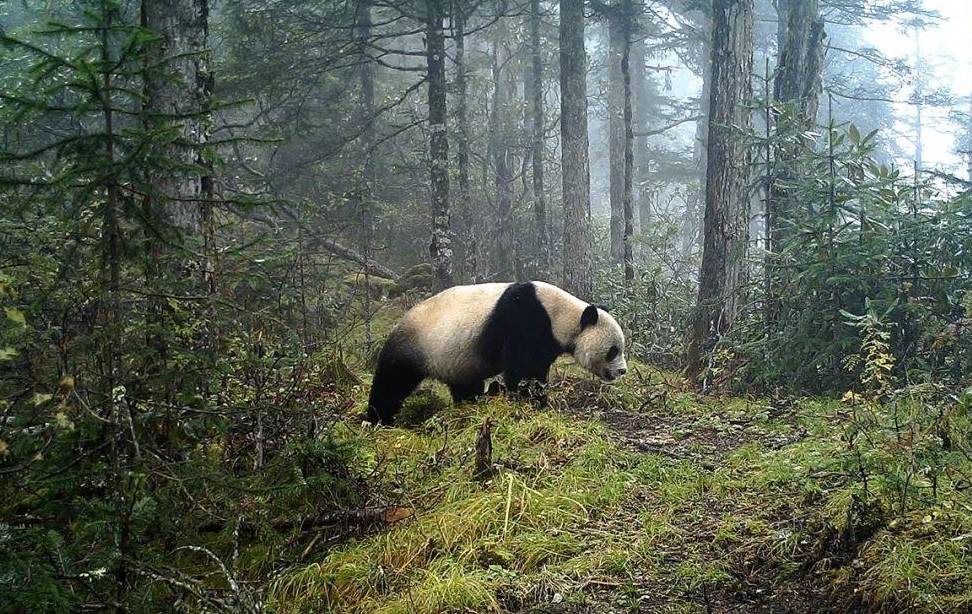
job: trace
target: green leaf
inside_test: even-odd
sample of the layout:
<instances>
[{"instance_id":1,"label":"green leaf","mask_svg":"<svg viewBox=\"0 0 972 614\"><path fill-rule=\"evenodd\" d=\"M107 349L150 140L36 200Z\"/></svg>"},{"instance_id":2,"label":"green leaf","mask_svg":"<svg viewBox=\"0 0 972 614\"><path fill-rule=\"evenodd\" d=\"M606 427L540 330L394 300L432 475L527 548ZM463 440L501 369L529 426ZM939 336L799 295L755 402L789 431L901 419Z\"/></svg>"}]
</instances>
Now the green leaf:
<instances>
[{"instance_id":1,"label":"green leaf","mask_svg":"<svg viewBox=\"0 0 972 614\"><path fill-rule=\"evenodd\" d=\"M0 348L0 361L8 361L12 359L17 356L17 352L14 348L8 347Z\"/></svg>"},{"instance_id":2,"label":"green leaf","mask_svg":"<svg viewBox=\"0 0 972 614\"><path fill-rule=\"evenodd\" d=\"M34 406L38 406L50 401L53 395L44 393L35 393L32 398L32 402Z\"/></svg>"},{"instance_id":3,"label":"green leaf","mask_svg":"<svg viewBox=\"0 0 972 614\"><path fill-rule=\"evenodd\" d=\"M6 317L10 320L22 326L26 327L26 319L23 313L19 310L8 306L5 310Z\"/></svg>"}]
</instances>

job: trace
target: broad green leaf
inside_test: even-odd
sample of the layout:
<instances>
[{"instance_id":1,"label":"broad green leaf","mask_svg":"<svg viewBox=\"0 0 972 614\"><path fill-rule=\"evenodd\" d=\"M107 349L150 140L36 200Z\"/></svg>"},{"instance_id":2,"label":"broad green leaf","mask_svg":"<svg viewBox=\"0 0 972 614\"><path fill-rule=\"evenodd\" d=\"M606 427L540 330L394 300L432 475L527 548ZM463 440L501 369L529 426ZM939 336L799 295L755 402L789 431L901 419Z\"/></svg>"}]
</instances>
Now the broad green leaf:
<instances>
[{"instance_id":1,"label":"broad green leaf","mask_svg":"<svg viewBox=\"0 0 972 614\"><path fill-rule=\"evenodd\" d=\"M33 396L32 401L35 406L38 406L50 401L53 395L44 393L35 393Z\"/></svg>"},{"instance_id":2,"label":"broad green leaf","mask_svg":"<svg viewBox=\"0 0 972 614\"><path fill-rule=\"evenodd\" d=\"M6 317L10 320L22 326L26 326L26 319L22 311L8 306L5 310Z\"/></svg>"}]
</instances>

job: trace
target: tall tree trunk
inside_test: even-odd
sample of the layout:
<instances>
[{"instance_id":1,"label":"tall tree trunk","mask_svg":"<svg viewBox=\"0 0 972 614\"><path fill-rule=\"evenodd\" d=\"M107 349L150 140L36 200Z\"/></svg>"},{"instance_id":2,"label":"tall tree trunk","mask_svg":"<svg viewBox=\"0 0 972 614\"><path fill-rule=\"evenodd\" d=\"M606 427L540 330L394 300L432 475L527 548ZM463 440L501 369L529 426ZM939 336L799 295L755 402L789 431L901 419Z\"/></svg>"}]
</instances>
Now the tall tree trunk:
<instances>
[{"instance_id":1,"label":"tall tree trunk","mask_svg":"<svg viewBox=\"0 0 972 614\"><path fill-rule=\"evenodd\" d=\"M778 58L782 53L786 43L787 26L790 6L794 1L798 2L802 0L775 0L773 2L777 15L777 29L776 50Z\"/></svg>"},{"instance_id":2,"label":"tall tree trunk","mask_svg":"<svg viewBox=\"0 0 972 614\"><path fill-rule=\"evenodd\" d=\"M781 136L789 132L802 133L814 125L818 109L822 78L824 23L819 14L818 0L778 0L778 57L772 97L776 104L790 107L791 112L784 116L776 114L776 132ZM786 233L792 213L791 197L782 185L787 184L801 152L791 139L778 138L774 153L775 174L768 180L765 218L769 226L767 250L770 256L767 262L770 266L767 272L767 322L774 321L779 315L779 294L774 267L775 259L787 239ZM793 123L783 124L783 117L789 118Z\"/></svg>"},{"instance_id":3,"label":"tall tree trunk","mask_svg":"<svg viewBox=\"0 0 972 614\"><path fill-rule=\"evenodd\" d=\"M443 28L444 11L443 0L426 0L426 48L430 152L429 156L430 172L432 219L430 250L434 289L438 291L453 286L452 259L453 255L450 220L449 197L449 180L446 85L445 64L445 38Z\"/></svg>"},{"instance_id":4,"label":"tall tree trunk","mask_svg":"<svg viewBox=\"0 0 972 614\"><path fill-rule=\"evenodd\" d=\"M174 132L153 154L160 160L146 175L146 193L143 204L146 217L154 220L153 227L166 236L147 235L149 257L146 269L150 286L156 286L158 295L153 297L148 330L153 331L149 344L156 352L146 367L147 375L162 375L169 353L166 314L171 310L161 296L164 277L182 278L187 268L193 270L192 284L214 298L217 287L217 251L213 203L214 187L211 165L203 151L208 142L211 128L210 108L213 80L209 65L208 40L209 0L144 0L141 4L141 24L156 36L146 47L142 122L146 130L162 133L167 130ZM187 257L184 252L170 253L170 247L185 240L202 242L201 257ZM203 327L196 341L201 348L216 349L211 327ZM160 382L163 398L170 399L179 386L170 377ZM206 314L213 312L213 300L206 307Z\"/></svg>"},{"instance_id":5,"label":"tall tree trunk","mask_svg":"<svg viewBox=\"0 0 972 614\"><path fill-rule=\"evenodd\" d=\"M366 260L370 260L372 256L371 248L374 213L372 209L373 194L371 189L374 172L373 151L375 140L375 100L374 67L368 49L371 41L372 19L372 9L370 0L362 0L358 8L359 12L355 34L359 54L360 120L363 126L360 141L361 158L356 189L361 239L361 248ZM364 306L365 339L366 347L369 351L372 345L371 309L370 274L369 268L365 265L364 270L365 281ZM302 259L302 253L297 256Z\"/></svg>"},{"instance_id":6,"label":"tall tree trunk","mask_svg":"<svg viewBox=\"0 0 972 614\"><path fill-rule=\"evenodd\" d=\"M469 174L468 82L465 49L466 8L463 2L457 0L454 4L453 34L455 43L455 62L456 68L455 85L456 107L456 158L460 223L459 233L462 238L460 249L462 255L461 264L463 278L475 280L478 269L479 234L477 230L477 218L474 204L471 201Z\"/></svg>"},{"instance_id":7,"label":"tall tree trunk","mask_svg":"<svg viewBox=\"0 0 972 614\"><path fill-rule=\"evenodd\" d=\"M967 179L969 183L972 183L972 94L970 94L966 132L966 146L967 172L968 176Z\"/></svg>"},{"instance_id":8,"label":"tall tree trunk","mask_svg":"<svg viewBox=\"0 0 972 614\"><path fill-rule=\"evenodd\" d=\"M786 11L786 28L780 53L774 83L774 99L781 103L795 105L798 116L803 123L810 124L815 121L819 104L819 94L821 90L821 76L823 57L824 23L819 14L818 0L791 0ZM780 7L788 4L780 0ZM781 14L780 21L784 20Z\"/></svg>"},{"instance_id":9,"label":"tall tree trunk","mask_svg":"<svg viewBox=\"0 0 972 614\"><path fill-rule=\"evenodd\" d=\"M494 88L489 130L490 134L489 147L493 165L496 200L492 241L490 246L491 278L500 281L508 281L518 277L516 269L515 245L512 214L512 169L510 159L510 149L508 143L511 131L508 121L512 114L507 104L509 85L502 69L509 64L509 54L501 40L503 30L499 29L493 46L492 69L492 76Z\"/></svg>"},{"instance_id":10,"label":"tall tree trunk","mask_svg":"<svg viewBox=\"0 0 972 614\"><path fill-rule=\"evenodd\" d=\"M701 11L698 17L698 28L703 34L702 44L700 44L702 89L699 101L699 120L696 124L695 137L693 143L693 160L699 181L700 188L688 201L688 205L681 231L681 249L683 262L690 262L689 254L697 247L703 214L705 194L704 186L707 164L709 121L709 109L711 96L712 68L711 61L712 19L709 8Z\"/></svg>"},{"instance_id":11,"label":"tall tree trunk","mask_svg":"<svg viewBox=\"0 0 972 614\"><path fill-rule=\"evenodd\" d=\"M564 205L563 264L563 284L565 289L585 300L591 300L593 292L592 227L590 205L590 175L588 151L588 128L586 86L587 57L584 42L584 0L560 0L560 23L559 27L560 57L562 167L562 188Z\"/></svg>"},{"instance_id":12,"label":"tall tree trunk","mask_svg":"<svg viewBox=\"0 0 972 614\"><path fill-rule=\"evenodd\" d=\"M625 33L627 29L626 20L631 18L613 6L607 18L609 32L608 59L608 96L609 138L609 190L610 212L610 256L612 264L622 264L624 252L624 199L625 163L625 147L624 98L621 65L625 51Z\"/></svg>"},{"instance_id":13,"label":"tall tree trunk","mask_svg":"<svg viewBox=\"0 0 972 614\"><path fill-rule=\"evenodd\" d=\"M718 338L730 329L739 311L744 281L744 263L748 239L748 222L749 196L748 189L749 155L744 136L751 124L751 112L745 104L752 98L751 79L753 57L754 0L715 0L713 8L713 40L711 50L712 77L706 179L706 198L703 251L697 311L688 346L688 374L695 379L704 371L704 355L712 349Z\"/></svg>"},{"instance_id":14,"label":"tall tree trunk","mask_svg":"<svg viewBox=\"0 0 972 614\"><path fill-rule=\"evenodd\" d=\"M107 267L108 306L105 312L105 360L104 397L108 406L108 436L110 444L111 484L115 510L118 520L116 540L118 545L117 565L114 569L116 612L124 613L130 581L131 532L130 497L127 474L130 470L128 448L136 442L129 440L125 408L115 389L121 381L122 351L119 338L122 333L120 258L121 254L120 209L120 188L115 174L106 177L104 189L106 198L104 209L105 263ZM115 11L106 3L103 7L104 28L101 33L102 94L105 135L105 159L113 168L116 158L114 131L112 67L110 32Z\"/></svg>"},{"instance_id":15,"label":"tall tree trunk","mask_svg":"<svg viewBox=\"0 0 972 614\"><path fill-rule=\"evenodd\" d=\"M538 279L547 279L550 267L550 251L544 185L544 140L545 116L543 98L543 66L540 31L541 21L541 9L540 0L531 0L530 29L531 74L532 84L530 91L533 130L532 139L532 173L534 229L536 235L535 274Z\"/></svg>"},{"instance_id":16,"label":"tall tree trunk","mask_svg":"<svg viewBox=\"0 0 972 614\"><path fill-rule=\"evenodd\" d=\"M647 185L650 169L650 161L648 155L648 136L645 134L649 125L648 120L651 94L646 67L646 45L643 37L639 36L632 43L630 54L630 62L633 113L632 126L635 134L633 146L634 150L634 181L639 187L634 196L639 213L645 206L645 201L649 198ZM648 232L647 224L643 224L639 214L634 232Z\"/></svg>"},{"instance_id":17,"label":"tall tree trunk","mask_svg":"<svg viewBox=\"0 0 972 614\"><path fill-rule=\"evenodd\" d=\"M623 260L625 281L630 284L634 279L634 264L632 240L633 236L633 185L634 163L633 140L632 111L632 95L630 61L631 49L631 24L635 18L631 0L622 0L622 13L625 17L623 28L623 49L620 67L623 85L623 139L624 161L623 184Z\"/></svg>"},{"instance_id":18,"label":"tall tree trunk","mask_svg":"<svg viewBox=\"0 0 972 614\"><path fill-rule=\"evenodd\" d=\"M201 151L209 136L209 122L206 112L210 106L212 82L208 64L208 0L144 0L141 5L143 25L158 37L148 47L145 86L145 107L148 126L152 128L171 125L178 126L181 138L172 140L160 154L173 166L151 174L148 178L152 193L149 197L168 222L183 233L197 235L203 230L208 202L206 191L211 187Z\"/></svg>"},{"instance_id":19,"label":"tall tree trunk","mask_svg":"<svg viewBox=\"0 0 972 614\"><path fill-rule=\"evenodd\" d=\"M924 145L924 102L926 82L925 71L920 38L921 32L920 28L914 27L915 43L915 82L914 89L915 111L915 141L914 162L916 175L923 171Z\"/></svg>"}]
</instances>

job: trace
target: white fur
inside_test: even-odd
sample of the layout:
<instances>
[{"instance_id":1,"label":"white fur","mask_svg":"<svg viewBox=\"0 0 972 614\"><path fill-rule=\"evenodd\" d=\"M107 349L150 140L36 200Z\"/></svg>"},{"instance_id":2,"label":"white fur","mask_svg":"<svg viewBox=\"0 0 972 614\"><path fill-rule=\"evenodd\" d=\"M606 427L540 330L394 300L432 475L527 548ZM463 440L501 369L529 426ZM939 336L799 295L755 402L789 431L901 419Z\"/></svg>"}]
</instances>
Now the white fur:
<instances>
[{"instance_id":1,"label":"white fur","mask_svg":"<svg viewBox=\"0 0 972 614\"><path fill-rule=\"evenodd\" d=\"M589 304L557 287L544 282L533 282L537 290L538 297L551 318L554 337L564 346L574 345L573 357L581 366L605 379L616 379L622 376L627 369L624 353L624 336L621 327L611 315L599 308L597 324L581 329L581 316ZM616 358L608 363L605 356L614 344L620 349Z\"/></svg>"},{"instance_id":2,"label":"white fur","mask_svg":"<svg viewBox=\"0 0 972 614\"><path fill-rule=\"evenodd\" d=\"M402 319L397 328L407 333L416 350L423 356L428 376L448 383L467 381L470 374L479 373L483 370L477 351L477 337L502 294L512 284L506 283L487 283L453 287L437 294L412 308ZM550 317L553 335L562 346L574 346L574 357L581 366L606 379L617 379L626 369L623 332L612 316L603 310L598 310L598 322L592 326L581 329L581 317L587 303L559 288L544 282L532 282L536 289L538 298ZM621 350L617 358L608 364L605 357L612 345L617 345Z\"/></svg>"},{"instance_id":3,"label":"white fur","mask_svg":"<svg viewBox=\"0 0 972 614\"><path fill-rule=\"evenodd\" d=\"M481 369L476 349L476 340L488 317L502 294L512 284L506 283L488 283L453 287L433 296L412 308L404 317L398 326L409 333L411 339L426 360L425 365L430 377L446 382L465 381L470 373L475 373Z\"/></svg>"}]
</instances>

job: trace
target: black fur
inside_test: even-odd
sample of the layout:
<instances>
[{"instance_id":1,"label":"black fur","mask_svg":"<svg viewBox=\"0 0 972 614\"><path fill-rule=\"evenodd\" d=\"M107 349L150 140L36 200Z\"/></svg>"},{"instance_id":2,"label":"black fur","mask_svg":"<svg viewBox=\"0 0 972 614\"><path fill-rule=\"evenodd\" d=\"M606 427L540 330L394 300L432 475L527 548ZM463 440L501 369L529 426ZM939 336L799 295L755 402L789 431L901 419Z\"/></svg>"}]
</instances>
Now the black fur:
<instances>
[{"instance_id":1,"label":"black fur","mask_svg":"<svg viewBox=\"0 0 972 614\"><path fill-rule=\"evenodd\" d=\"M581 326L584 327L591 326L597 323L599 316L597 307L593 305L588 305L582 313L581 322Z\"/></svg>"},{"instance_id":2,"label":"black fur","mask_svg":"<svg viewBox=\"0 0 972 614\"><path fill-rule=\"evenodd\" d=\"M525 379L546 382L550 366L566 350L554 339L550 317L537 296L536 289L532 283L526 282L512 285L504 291L486 322L479 338L479 352L491 368L488 377L502 372L507 387L515 390Z\"/></svg>"},{"instance_id":3,"label":"black fur","mask_svg":"<svg viewBox=\"0 0 972 614\"><path fill-rule=\"evenodd\" d=\"M404 401L415 389L425 377L424 361L409 343L406 335L398 331L393 331L380 352L368 403L367 417L368 421L390 424Z\"/></svg>"},{"instance_id":4,"label":"black fur","mask_svg":"<svg viewBox=\"0 0 972 614\"><path fill-rule=\"evenodd\" d=\"M478 337L477 350L484 366L483 372L470 374L467 381L447 383L455 403L473 400L484 393L484 380L502 372L507 388L526 393L543 402L542 394L537 395L535 385L521 387L521 383L546 382L549 370L556 358L570 349L561 346L553 336L551 320L539 299L534 285L529 282L513 284L504 291L488 317ZM368 405L368 420L389 424L403 402L427 374L423 360L410 345L406 336L394 333L386 342L380 354Z\"/></svg>"}]
</instances>

